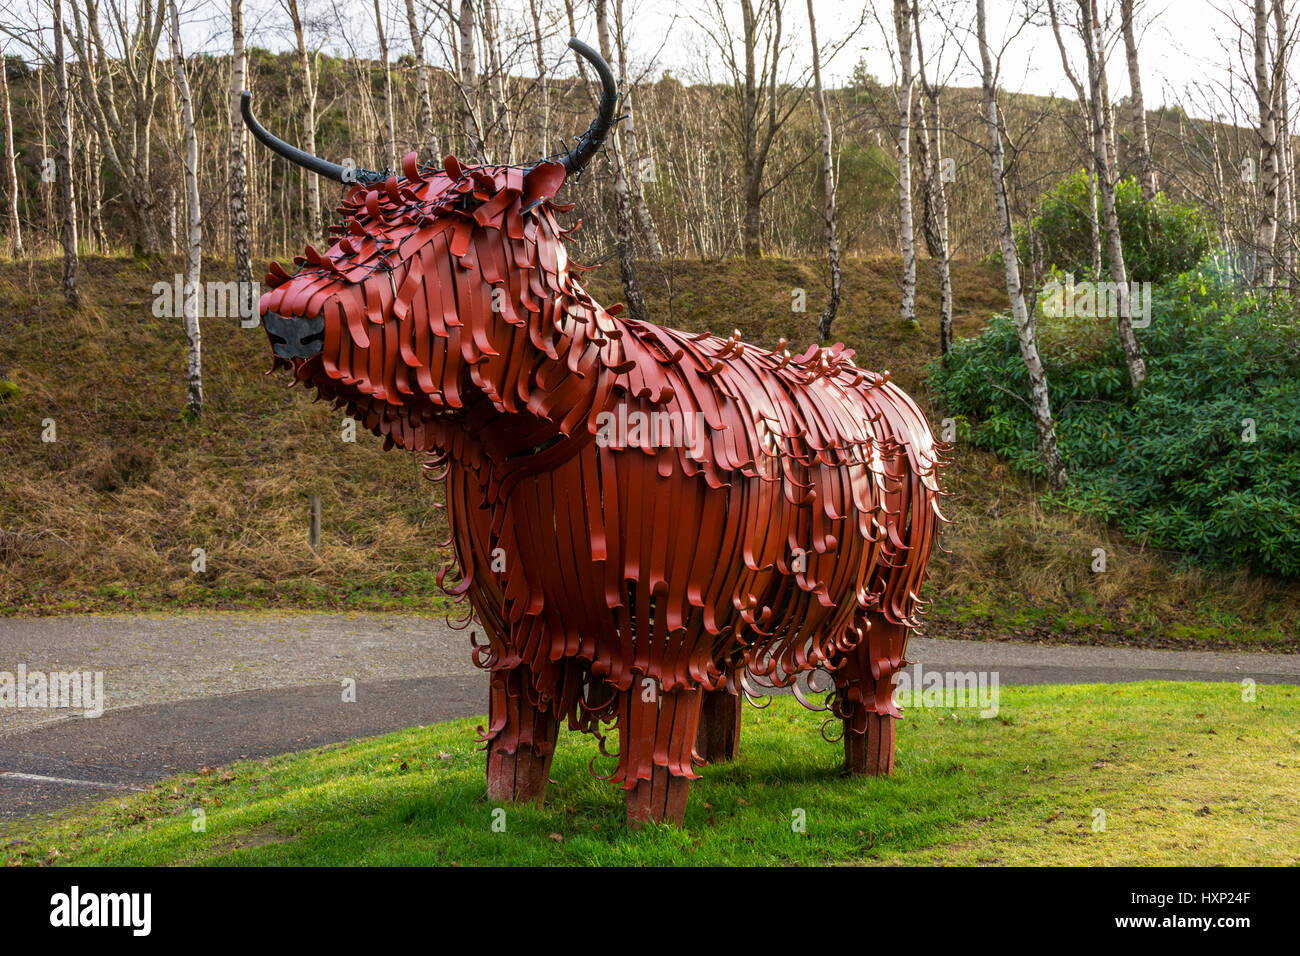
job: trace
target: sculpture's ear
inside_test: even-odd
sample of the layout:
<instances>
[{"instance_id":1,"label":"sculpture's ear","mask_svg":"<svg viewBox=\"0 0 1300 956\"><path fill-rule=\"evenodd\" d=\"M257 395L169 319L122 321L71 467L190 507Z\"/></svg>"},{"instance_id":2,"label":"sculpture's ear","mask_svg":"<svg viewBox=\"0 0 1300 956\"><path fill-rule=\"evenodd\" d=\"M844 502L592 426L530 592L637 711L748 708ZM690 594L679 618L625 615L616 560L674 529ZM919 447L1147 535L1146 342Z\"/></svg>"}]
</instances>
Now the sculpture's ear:
<instances>
[{"instance_id":1,"label":"sculpture's ear","mask_svg":"<svg viewBox=\"0 0 1300 956\"><path fill-rule=\"evenodd\" d=\"M566 171L560 163L547 161L535 166L526 173L524 179L523 210L528 211L545 200L554 197L565 181Z\"/></svg>"}]
</instances>

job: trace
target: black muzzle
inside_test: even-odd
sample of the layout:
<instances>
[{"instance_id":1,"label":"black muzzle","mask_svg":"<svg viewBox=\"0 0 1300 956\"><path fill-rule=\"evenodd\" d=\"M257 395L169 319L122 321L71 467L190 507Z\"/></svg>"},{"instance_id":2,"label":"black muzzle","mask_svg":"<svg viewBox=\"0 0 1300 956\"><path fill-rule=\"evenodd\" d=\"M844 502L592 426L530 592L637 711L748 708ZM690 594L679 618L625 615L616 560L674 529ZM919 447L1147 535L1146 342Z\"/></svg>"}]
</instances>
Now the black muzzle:
<instances>
[{"instance_id":1,"label":"black muzzle","mask_svg":"<svg viewBox=\"0 0 1300 956\"><path fill-rule=\"evenodd\" d=\"M287 360L296 358L307 359L319 354L323 346L323 334L325 321L323 315L312 319L293 317L285 317L269 311L263 316L263 324L270 338L273 353L278 357Z\"/></svg>"}]
</instances>

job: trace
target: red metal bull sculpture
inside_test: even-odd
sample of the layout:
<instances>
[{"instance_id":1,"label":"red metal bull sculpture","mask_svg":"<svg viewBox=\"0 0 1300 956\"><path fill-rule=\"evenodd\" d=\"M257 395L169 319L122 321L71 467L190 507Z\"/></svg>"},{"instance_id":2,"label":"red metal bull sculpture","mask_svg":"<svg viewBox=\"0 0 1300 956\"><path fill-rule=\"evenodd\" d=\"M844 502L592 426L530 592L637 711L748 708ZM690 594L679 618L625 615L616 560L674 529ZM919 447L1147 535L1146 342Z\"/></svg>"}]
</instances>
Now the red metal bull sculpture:
<instances>
[{"instance_id":1,"label":"red metal bull sculpture","mask_svg":"<svg viewBox=\"0 0 1300 956\"><path fill-rule=\"evenodd\" d=\"M307 247L292 275L273 263L259 308L279 366L394 446L429 454L425 466L443 486L458 571L443 586L467 599L486 637L472 641L475 662L490 672L486 786L491 800L543 801L560 722L597 736L603 754L610 724L619 735L614 779L626 790L628 821L682 821L695 767L735 756L742 680L787 687L819 668L834 678L827 705L843 727L845 769L852 774L890 773L894 759L893 681L916 619L919 589L940 521L937 445L918 407L884 375L859 370L845 347L766 351L731 337L689 334L627 319L591 300L566 252L555 194L596 153L615 118L619 94L608 66L590 46L569 43L597 69L603 88L598 117L568 154L530 166L465 166L449 156L440 169L405 157L402 177L349 169L301 152L261 128L244 98L244 120L260 142L309 169L349 185L328 252Z\"/></svg>"}]
</instances>

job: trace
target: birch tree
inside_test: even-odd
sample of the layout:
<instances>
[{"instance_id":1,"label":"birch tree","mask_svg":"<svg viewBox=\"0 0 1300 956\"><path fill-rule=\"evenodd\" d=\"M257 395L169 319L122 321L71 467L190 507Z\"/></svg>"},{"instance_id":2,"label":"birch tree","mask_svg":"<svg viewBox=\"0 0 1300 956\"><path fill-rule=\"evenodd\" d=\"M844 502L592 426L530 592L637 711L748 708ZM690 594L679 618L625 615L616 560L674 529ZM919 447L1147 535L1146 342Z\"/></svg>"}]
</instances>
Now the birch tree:
<instances>
[{"instance_id":1,"label":"birch tree","mask_svg":"<svg viewBox=\"0 0 1300 956\"><path fill-rule=\"evenodd\" d=\"M550 156L549 141L550 103L550 87L544 49L540 0L529 0L529 4L533 33L532 37L539 88L538 131L538 156Z\"/></svg>"},{"instance_id":2,"label":"birch tree","mask_svg":"<svg viewBox=\"0 0 1300 956\"><path fill-rule=\"evenodd\" d=\"M1282 235L1282 267L1293 295L1300 291L1300 277L1297 273L1296 252L1296 190L1289 106L1289 71L1291 40L1284 0L1273 0L1272 6L1276 39L1276 51L1274 61L1274 88L1276 97L1278 134L1279 225Z\"/></svg>"},{"instance_id":3,"label":"birch tree","mask_svg":"<svg viewBox=\"0 0 1300 956\"><path fill-rule=\"evenodd\" d=\"M165 5L154 0L137 0L132 17L124 0L108 0L110 32L115 48L106 44L101 26L100 0L84 0L85 12L84 22L76 3L72 3L72 41L81 65L77 72L81 94L79 103L98 133L107 160L122 185L123 199L132 220L134 249L137 255L157 255L161 250L157 221L156 196L152 175L152 135L157 93L157 73ZM123 9L112 6L121 1Z\"/></svg>"},{"instance_id":4,"label":"birch tree","mask_svg":"<svg viewBox=\"0 0 1300 956\"><path fill-rule=\"evenodd\" d=\"M625 39L627 23L624 13L624 0L614 0L614 34L618 63L618 77L620 88L623 92L622 117L618 131L626 167L631 171L627 178L631 203L639 234L650 257L656 259L662 258L662 250L654 223L644 197L642 156L639 147L637 117L634 101L636 82L630 81L627 71L627 53Z\"/></svg>"},{"instance_id":5,"label":"birch tree","mask_svg":"<svg viewBox=\"0 0 1300 956\"><path fill-rule=\"evenodd\" d=\"M1084 139L1084 169L1087 180L1089 237L1092 256L1091 273L1095 278L1102 273L1102 241L1098 207L1097 176L1092 144L1094 134L1089 94L1073 69L1066 48L1059 20L1056 0L1047 0L1051 24L1065 74L1076 93L1080 121Z\"/></svg>"},{"instance_id":6,"label":"birch tree","mask_svg":"<svg viewBox=\"0 0 1300 956\"><path fill-rule=\"evenodd\" d=\"M903 262L903 274L900 310L901 320L919 326L915 311L916 266L914 226L911 199L911 156L910 151L914 81L912 65L912 17L908 0L894 0L893 7L895 32L898 45L899 77L897 97L898 117L897 149L898 153L900 237Z\"/></svg>"},{"instance_id":7,"label":"birch tree","mask_svg":"<svg viewBox=\"0 0 1300 956\"><path fill-rule=\"evenodd\" d=\"M725 132L737 142L742 155L741 188L743 207L741 222L741 243L744 256L754 258L762 256L763 235L762 206L764 199L790 175L793 165L774 176L767 175L773 142L800 102L801 89L794 84L781 82L782 65L788 52L783 35L784 0L740 0L741 34L735 37L728 16L729 5L723 0L709 0L709 18L695 21L709 37L726 74L724 82L729 86L726 112L722 116Z\"/></svg>"},{"instance_id":8,"label":"birch tree","mask_svg":"<svg viewBox=\"0 0 1300 956\"><path fill-rule=\"evenodd\" d=\"M22 256L24 251L19 210L19 185L17 173L10 94L7 77L8 69L7 55L0 54L0 92L3 98L5 163L4 172L8 190L9 237L11 254L16 258Z\"/></svg>"},{"instance_id":9,"label":"birch tree","mask_svg":"<svg viewBox=\"0 0 1300 956\"><path fill-rule=\"evenodd\" d=\"M1269 58L1269 25L1270 13L1268 0L1253 0L1254 19L1252 34L1255 87L1258 115L1260 212L1255 232L1255 258L1252 279L1254 285L1271 286L1274 280L1276 234L1278 225L1279 155L1273 68Z\"/></svg>"},{"instance_id":10,"label":"birch tree","mask_svg":"<svg viewBox=\"0 0 1300 956\"><path fill-rule=\"evenodd\" d=\"M439 140L435 128L429 72L425 57L424 34L419 24L414 0L404 0L409 33L416 65L416 80L420 106L420 119L423 134L428 144L431 162L437 163L442 159ZM386 80L387 121L394 168L396 166L396 152L391 95L391 77L388 64L388 48L383 31L379 0L375 0L375 13L382 53L384 57Z\"/></svg>"},{"instance_id":11,"label":"birch tree","mask_svg":"<svg viewBox=\"0 0 1300 956\"><path fill-rule=\"evenodd\" d=\"M1036 337L1036 323L1025 305L1004 177L1003 143L997 100L997 78L987 39L985 0L976 0L977 36L982 74L982 99L985 125L989 143L991 178L1006 285L1021 352L1030 380L1030 403L1037 430L1039 453L1049 485L1056 490L1069 482L1066 468L1058 450L1047 379Z\"/></svg>"},{"instance_id":12,"label":"birch tree","mask_svg":"<svg viewBox=\"0 0 1300 956\"><path fill-rule=\"evenodd\" d=\"M1141 186L1144 198L1151 201L1159 191L1150 147L1139 64L1138 49L1134 21L1134 0L1120 0L1120 14L1130 86L1134 145L1138 155Z\"/></svg>"},{"instance_id":13,"label":"birch tree","mask_svg":"<svg viewBox=\"0 0 1300 956\"><path fill-rule=\"evenodd\" d=\"M63 0L53 0L54 24L54 73L56 92L57 128L56 176L60 195L62 216L61 237L64 254L62 288L66 302L75 308L79 305L78 276L77 222L72 163L72 112L64 40Z\"/></svg>"},{"instance_id":14,"label":"birch tree","mask_svg":"<svg viewBox=\"0 0 1300 956\"><path fill-rule=\"evenodd\" d=\"M304 113L303 148L309 154L316 155L316 120L317 88L313 67L313 56L307 47L304 24L298 0L281 0L291 19L303 86ZM309 234L314 237L320 237L323 227L319 176L306 172L308 227Z\"/></svg>"},{"instance_id":15,"label":"birch tree","mask_svg":"<svg viewBox=\"0 0 1300 956\"><path fill-rule=\"evenodd\" d=\"M612 168L616 215L615 244L629 315L639 321L649 321L649 312L641 291L638 271L634 255L634 217L618 129L614 127L607 138L607 150ZM608 21L608 0L593 0L600 53L602 57L617 70L619 65L611 63L613 58Z\"/></svg>"},{"instance_id":16,"label":"birch tree","mask_svg":"<svg viewBox=\"0 0 1300 956\"><path fill-rule=\"evenodd\" d=\"M499 11L494 0L480 0L481 15L479 21L483 37L487 64L489 97L492 108L486 134L494 136L497 147L493 152L496 159L506 163L512 163L514 159L513 117L508 98L508 79L501 51L501 41L498 33Z\"/></svg>"},{"instance_id":17,"label":"birch tree","mask_svg":"<svg viewBox=\"0 0 1300 956\"><path fill-rule=\"evenodd\" d=\"M953 300L947 198L943 175L944 161L942 133L943 129L938 85L930 82L926 74L919 5L914 2L912 12L916 43L917 75L922 97L920 140L926 147L921 159L926 171L924 179L927 213L925 217L927 245L938 266L940 293L940 354L946 357L952 345Z\"/></svg>"},{"instance_id":18,"label":"birch tree","mask_svg":"<svg viewBox=\"0 0 1300 956\"><path fill-rule=\"evenodd\" d=\"M814 80L813 91L821 126L822 161L825 203L823 212L830 279L830 297L818 323L818 338L824 342L829 339L832 325L837 313L841 296L841 262L836 225L835 196L836 192L831 123L822 84L820 51L818 45L813 0L807 0L807 8Z\"/></svg>"},{"instance_id":19,"label":"birch tree","mask_svg":"<svg viewBox=\"0 0 1300 956\"><path fill-rule=\"evenodd\" d=\"M390 50L379 0L374 0L374 9L376 28L384 80L384 99L385 103L383 161L390 168L397 169L397 148L393 101L393 81ZM417 90L423 77L424 88L420 89L421 109L421 121L432 124L431 103L426 116L428 78L422 62L422 57L417 57ZM439 158L435 151L430 158L435 161Z\"/></svg>"},{"instance_id":20,"label":"birch tree","mask_svg":"<svg viewBox=\"0 0 1300 956\"><path fill-rule=\"evenodd\" d=\"M480 161L486 161L484 137L478 111L479 81L476 49L474 8L472 0L461 0L456 26L458 31L460 72L458 86L462 104L462 120L466 138L468 155Z\"/></svg>"},{"instance_id":21,"label":"birch tree","mask_svg":"<svg viewBox=\"0 0 1300 956\"><path fill-rule=\"evenodd\" d=\"M1118 329L1132 388L1140 387L1146 376L1145 361L1131 321L1131 300L1116 201L1117 172L1107 145L1112 139L1111 115L1104 80L1106 66L1100 24L1095 0L1079 0L1090 84L1093 127L1094 160L1098 173L1098 185L1107 240L1111 281L1115 287Z\"/></svg>"},{"instance_id":22,"label":"birch tree","mask_svg":"<svg viewBox=\"0 0 1300 956\"><path fill-rule=\"evenodd\" d=\"M188 350L187 411L192 417L201 414L203 405L202 362L200 312L202 308L203 294L201 277L202 261L202 208L198 183L199 157L194 111L180 34L179 18L175 0L168 0L175 79L180 99L185 144L184 163L184 180L187 199L188 225L186 250L187 258L187 279L185 287L184 319Z\"/></svg>"},{"instance_id":23,"label":"birch tree","mask_svg":"<svg viewBox=\"0 0 1300 956\"><path fill-rule=\"evenodd\" d=\"M246 201L247 167L245 156L245 130L240 107L241 94L246 84L246 58L244 45L243 0L231 0L232 46L230 89L230 115L231 131L229 149L229 209L236 276L239 285L241 309L251 303L244 297L251 297L253 288L248 214Z\"/></svg>"}]
</instances>

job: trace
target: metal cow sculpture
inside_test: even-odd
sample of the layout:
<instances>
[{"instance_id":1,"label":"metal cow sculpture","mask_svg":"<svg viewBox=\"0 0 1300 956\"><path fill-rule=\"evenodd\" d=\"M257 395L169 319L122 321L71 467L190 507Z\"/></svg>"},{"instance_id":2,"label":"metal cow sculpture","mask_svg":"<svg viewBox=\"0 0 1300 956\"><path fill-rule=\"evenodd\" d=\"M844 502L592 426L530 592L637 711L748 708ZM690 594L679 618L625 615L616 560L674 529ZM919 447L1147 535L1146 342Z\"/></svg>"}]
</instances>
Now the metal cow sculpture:
<instances>
[{"instance_id":1,"label":"metal cow sculpture","mask_svg":"<svg viewBox=\"0 0 1300 956\"><path fill-rule=\"evenodd\" d=\"M244 120L261 143L318 173L349 184L328 253L307 247L293 276L273 263L260 307L276 362L392 445L431 454L426 466L442 481L460 578L444 586L467 598L487 637L472 647L476 663L490 671L487 778L490 799L542 802L560 721L597 736L612 722L619 736L615 780L626 790L629 822L682 820L694 767L735 755L740 678L786 687L818 667L834 676L828 707L842 723L847 772L889 773L894 759L893 676L900 667L939 520L936 444L921 412L887 377L857 369L842 344L797 355L747 346L738 336L692 335L623 318L591 300L566 254L554 196L597 150L615 119L619 92L607 65L592 48L573 39L569 45L594 65L604 85L598 117L567 155L533 165L468 167L449 156L441 169L405 157L402 177L347 169L294 149L259 126L244 96Z\"/></svg>"}]
</instances>

